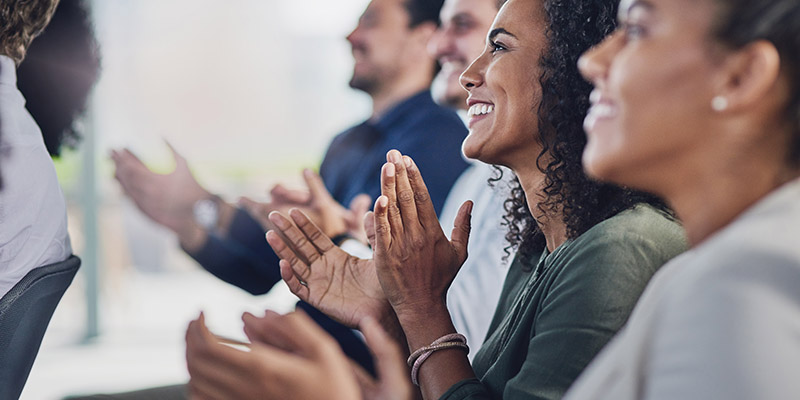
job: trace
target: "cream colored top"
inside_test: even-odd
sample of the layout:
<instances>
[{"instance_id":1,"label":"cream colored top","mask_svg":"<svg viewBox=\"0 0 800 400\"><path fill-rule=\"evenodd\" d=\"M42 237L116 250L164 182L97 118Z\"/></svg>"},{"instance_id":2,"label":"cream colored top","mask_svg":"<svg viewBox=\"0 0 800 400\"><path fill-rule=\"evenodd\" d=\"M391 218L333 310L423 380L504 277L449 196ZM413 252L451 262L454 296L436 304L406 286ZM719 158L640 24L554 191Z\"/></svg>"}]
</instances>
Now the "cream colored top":
<instances>
[{"instance_id":1,"label":"cream colored top","mask_svg":"<svg viewBox=\"0 0 800 400\"><path fill-rule=\"evenodd\" d=\"M800 399L800 180L785 185L755 205L727 227L691 251L673 260L658 273L642 296L627 325L585 371L567 394L566 399L651 399L655 400L678 399Z\"/></svg>"}]
</instances>

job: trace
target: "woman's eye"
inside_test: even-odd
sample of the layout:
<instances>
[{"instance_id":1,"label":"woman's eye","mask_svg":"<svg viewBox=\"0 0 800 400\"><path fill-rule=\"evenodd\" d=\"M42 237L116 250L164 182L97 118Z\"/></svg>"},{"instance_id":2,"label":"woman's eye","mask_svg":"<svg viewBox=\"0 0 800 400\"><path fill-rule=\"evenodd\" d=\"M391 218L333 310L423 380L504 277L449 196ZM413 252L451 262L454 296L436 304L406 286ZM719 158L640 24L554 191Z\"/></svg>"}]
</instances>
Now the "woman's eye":
<instances>
[{"instance_id":1,"label":"woman's eye","mask_svg":"<svg viewBox=\"0 0 800 400\"><path fill-rule=\"evenodd\" d=\"M624 29L625 36L627 40L634 40L642 38L646 33L645 29L642 26L634 24L625 24Z\"/></svg>"},{"instance_id":2,"label":"woman's eye","mask_svg":"<svg viewBox=\"0 0 800 400\"><path fill-rule=\"evenodd\" d=\"M493 54L499 51L506 50L506 47L496 42L490 42L491 52Z\"/></svg>"}]
</instances>

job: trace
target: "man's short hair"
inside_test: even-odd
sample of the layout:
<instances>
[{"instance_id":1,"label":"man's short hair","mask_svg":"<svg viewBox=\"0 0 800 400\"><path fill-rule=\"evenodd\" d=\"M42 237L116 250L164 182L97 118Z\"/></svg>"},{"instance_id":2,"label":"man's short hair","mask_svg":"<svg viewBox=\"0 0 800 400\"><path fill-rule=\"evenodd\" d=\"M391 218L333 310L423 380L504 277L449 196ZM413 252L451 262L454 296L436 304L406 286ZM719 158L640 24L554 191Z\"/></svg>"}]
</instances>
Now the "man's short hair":
<instances>
[{"instance_id":1,"label":"man's short hair","mask_svg":"<svg viewBox=\"0 0 800 400\"><path fill-rule=\"evenodd\" d=\"M432 22L439 26L439 16L444 0L406 0L405 4L410 16L410 26L414 27L423 23Z\"/></svg>"},{"instance_id":2,"label":"man's short hair","mask_svg":"<svg viewBox=\"0 0 800 400\"><path fill-rule=\"evenodd\" d=\"M28 47L33 39L42 32L49 22L60 0L0 0L0 54L10 57L18 64L24 59Z\"/></svg>"}]
</instances>

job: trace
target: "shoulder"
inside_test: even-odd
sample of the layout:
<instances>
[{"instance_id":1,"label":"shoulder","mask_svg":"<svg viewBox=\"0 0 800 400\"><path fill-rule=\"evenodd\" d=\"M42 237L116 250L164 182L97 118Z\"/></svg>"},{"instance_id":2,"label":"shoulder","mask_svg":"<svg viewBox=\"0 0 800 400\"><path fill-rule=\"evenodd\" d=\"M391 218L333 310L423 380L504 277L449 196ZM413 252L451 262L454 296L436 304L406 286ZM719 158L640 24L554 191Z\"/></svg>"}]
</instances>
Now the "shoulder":
<instances>
[{"instance_id":1,"label":"shoulder","mask_svg":"<svg viewBox=\"0 0 800 400\"><path fill-rule=\"evenodd\" d=\"M600 223L573 241L562 256L569 264L573 273L588 274L604 274L611 270L636 270L651 274L666 262L687 249L685 234L680 224L662 212L648 205L638 205Z\"/></svg>"}]
</instances>

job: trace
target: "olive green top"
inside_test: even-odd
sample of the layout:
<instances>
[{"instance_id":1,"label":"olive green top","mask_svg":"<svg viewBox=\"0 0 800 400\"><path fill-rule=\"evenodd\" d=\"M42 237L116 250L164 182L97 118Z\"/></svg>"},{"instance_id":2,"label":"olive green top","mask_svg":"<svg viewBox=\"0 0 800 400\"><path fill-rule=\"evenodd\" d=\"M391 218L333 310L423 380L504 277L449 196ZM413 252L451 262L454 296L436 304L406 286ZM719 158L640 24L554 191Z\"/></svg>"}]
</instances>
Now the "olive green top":
<instances>
[{"instance_id":1,"label":"olive green top","mask_svg":"<svg viewBox=\"0 0 800 400\"><path fill-rule=\"evenodd\" d=\"M541 255L524 259L517 257L511 265L487 338L473 362L473 368L478 378L461 381L449 389L441 399L559 399L593 358L624 324L648 282L659 267L687 248L685 234L679 224L651 206L639 205L598 224L579 237L569 240L550 253L545 249Z\"/></svg>"}]
</instances>

